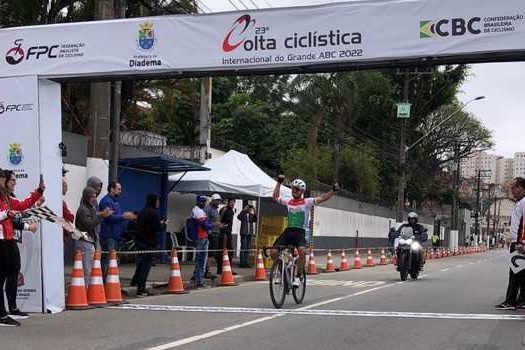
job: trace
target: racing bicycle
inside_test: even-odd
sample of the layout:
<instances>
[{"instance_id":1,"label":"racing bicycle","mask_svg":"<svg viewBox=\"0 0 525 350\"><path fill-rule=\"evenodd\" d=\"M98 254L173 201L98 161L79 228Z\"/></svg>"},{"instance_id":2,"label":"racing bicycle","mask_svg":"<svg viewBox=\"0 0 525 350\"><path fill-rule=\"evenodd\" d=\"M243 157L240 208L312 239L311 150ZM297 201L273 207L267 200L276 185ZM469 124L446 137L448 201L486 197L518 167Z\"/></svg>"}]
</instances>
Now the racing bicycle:
<instances>
[{"instance_id":1,"label":"racing bicycle","mask_svg":"<svg viewBox=\"0 0 525 350\"><path fill-rule=\"evenodd\" d=\"M284 303L286 297L291 292L296 303L301 304L304 300L306 289L306 272L304 268L301 274L299 286L293 286L293 279L296 274L299 255L296 247L290 246L279 246L275 247L267 247L263 249L265 257L269 257L268 250L277 250L278 254L273 263L271 270L269 281L270 296L273 304L277 309L281 308Z\"/></svg>"}]
</instances>

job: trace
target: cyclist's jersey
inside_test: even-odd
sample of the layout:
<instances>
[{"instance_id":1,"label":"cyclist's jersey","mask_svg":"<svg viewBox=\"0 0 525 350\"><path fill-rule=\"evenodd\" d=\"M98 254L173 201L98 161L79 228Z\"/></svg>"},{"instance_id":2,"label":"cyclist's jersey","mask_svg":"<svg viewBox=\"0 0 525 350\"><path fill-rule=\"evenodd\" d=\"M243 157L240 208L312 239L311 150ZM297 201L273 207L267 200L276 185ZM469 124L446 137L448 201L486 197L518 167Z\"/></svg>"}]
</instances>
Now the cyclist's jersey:
<instances>
[{"instance_id":1,"label":"cyclist's jersey","mask_svg":"<svg viewBox=\"0 0 525 350\"><path fill-rule=\"evenodd\" d=\"M300 228L306 230L308 230L310 210L315 204L315 198L302 198L298 199L290 198L286 198L280 197L278 201L281 204L287 206L288 211L287 218L287 228Z\"/></svg>"}]
</instances>

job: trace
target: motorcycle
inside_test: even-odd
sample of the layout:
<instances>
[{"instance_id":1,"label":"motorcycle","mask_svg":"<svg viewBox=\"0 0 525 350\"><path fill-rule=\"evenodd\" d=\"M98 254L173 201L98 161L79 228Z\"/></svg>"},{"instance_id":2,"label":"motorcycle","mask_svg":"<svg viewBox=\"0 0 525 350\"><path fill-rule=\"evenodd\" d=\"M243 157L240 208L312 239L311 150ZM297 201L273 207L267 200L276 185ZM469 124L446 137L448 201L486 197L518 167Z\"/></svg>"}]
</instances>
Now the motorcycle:
<instances>
[{"instance_id":1,"label":"motorcycle","mask_svg":"<svg viewBox=\"0 0 525 350\"><path fill-rule=\"evenodd\" d=\"M422 246L415 238L413 230L411 227L403 227L399 237L395 239L394 246L398 261L397 265L397 269L400 273L401 280L406 281L410 273L411 278L415 280L419 277L419 272L421 271L422 253Z\"/></svg>"}]
</instances>

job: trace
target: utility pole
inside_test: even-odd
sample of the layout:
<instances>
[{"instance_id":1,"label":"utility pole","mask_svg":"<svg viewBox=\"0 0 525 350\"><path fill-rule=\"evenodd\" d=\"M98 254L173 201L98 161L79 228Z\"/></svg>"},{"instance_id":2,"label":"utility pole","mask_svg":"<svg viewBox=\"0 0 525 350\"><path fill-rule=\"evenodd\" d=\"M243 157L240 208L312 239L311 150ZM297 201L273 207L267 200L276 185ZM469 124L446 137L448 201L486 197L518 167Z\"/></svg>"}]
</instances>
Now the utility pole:
<instances>
[{"instance_id":1,"label":"utility pole","mask_svg":"<svg viewBox=\"0 0 525 350\"><path fill-rule=\"evenodd\" d=\"M112 138L110 164L110 179L116 181L118 177L118 168L120 145L120 129L121 117L122 95L122 81L115 81L113 84L113 113L110 125ZM115 18L125 18L126 0L115 0Z\"/></svg>"},{"instance_id":2,"label":"utility pole","mask_svg":"<svg viewBox=\"0 0 525 350\"><path fill-rule=\"evenodd\" d=\"M475 216L475 234L477 238L479 235L479 222L480 202L480 190L481 174L481 170L478 170L477 181L476 201Z\"/></svg>"},{"instance_id":3,"label":"utility pole","mask_svg":"<svg viewBox=\"0 0 525 350\"><path fill-rule=\"evenodd\" d=\"M200 101L200 163L203 164L208 157L210 153L211 145L211 119L212 97L212 78L211 77L207 78L201 78Z\"/></svg>"},{"instance_id":4,"label":"utility pole","mask_svg":"<svg viewBox=\"0 0 525 350\"><path fill-rule=\"evenodd\" d=\"M398 190L396 212L396 218L397 222L403 222L404 218L405 197L406 175L406 157L405 124L405 120L403 117L400 121L400 140L399 151ZM409 72L407 68L404 74L404 78L403 101L408 104L409 96Z\"/></svg>"},{"instance_id":5,"label":"utility pole","mask_svg":"<svg viewBox=\"0 0 525 350\"><path fill-rule=\"evenodd\" d=\"M95 83L90 83L89 122L88 156L98 158L105 159L109 159L109 137L111 109L111 83L107 82L97 82ZM100 0L95 2L94 16L94 20L101 20L114 19L115 15L114 10L114 0Z\"/></svg>"},{"instance_id":6,"label":"utility pole","mask_svg":"<svg viewBox=\"0 0 525 350\"><path fill-rule=\"evenodd\" d=\"M487 231L485 237L486 238L490 237L489 236L490 228L490 220L491 218L490 205L487 209L487 213L486 217L487 223ZM489 187L488 192L488 196L489 204L492 196L492 191L494 184L490 184Z\"/></svg>"},{"instance_id":7,"label":"utility pole","mask_svg":"<svg viewBox=\"0 0 525 350\"><path fill-rule=\"evenodd\" d=\"M453 198L451 218L452 224L451 226L452 230L457 230L459 222L459 204L458 191L460 166L459 155L460 150L460 146L459 142L456 142L454 148L454 159L453 182Z\"/></svg>"},{"instance_id":8,"label":"utility pole","mask_svg":"<svg viewBox=\"0 0 525 350\"><path fill-rule=\"evenodd\" d=\"M475 221L475 233L478 238L480 234L480 233L479 214L482 212L480 200L481 187L481 183L482 173L484 178L485 177L485 173L490 172L489 170L484 170L478 169L477 182L476 200Z\"/></svg>"},{"instance_id":9,"label":"utility pole","mask_svg":"<svg viewBox=\"0 0 525 350\"><path fill-rule=\"evenodd\" d=\"M501 204L499 200L497 188L495 186L495 194L494 198L495 198L494 204L493 221L493 230L492 230L494 237L496 234L496 224L498 223L495 221L499 219L497 215L497 206Z\"/></svg>"}]
</instances>

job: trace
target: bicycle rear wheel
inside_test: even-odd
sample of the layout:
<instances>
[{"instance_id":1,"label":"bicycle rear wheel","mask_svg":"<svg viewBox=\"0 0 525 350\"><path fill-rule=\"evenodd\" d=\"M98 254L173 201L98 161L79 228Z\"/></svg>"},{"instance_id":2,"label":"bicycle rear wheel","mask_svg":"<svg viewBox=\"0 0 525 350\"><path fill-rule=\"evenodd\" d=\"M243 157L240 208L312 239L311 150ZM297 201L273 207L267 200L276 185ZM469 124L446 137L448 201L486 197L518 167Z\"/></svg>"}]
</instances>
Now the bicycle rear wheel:
<instances>
[{"instance_id":1,"label":"bicycle rear wheel","mask_svg":"<svg viewBox=\"0 0 525 350\"><path fill-rule=\"evenodd\" d=\"M303 271L300 277L301 279L299 286L292 289L292 294L296 304L301 304L303 301L305 296L306 286L306 273L303 269Z\"/></svg>"},{"instance_id":2,"label":"bicycle rear wheel","mask_svg":"<svg viewBox=\"0 0 525 350\"><path fill-rule=\"evenodd\" d=\"M269 283L271 300L273 304L277 309L281 308L284 303L287 291L286 290L286 285L283 274L283 263L281 259L276 259L273 264L271 270Z\"/></svg>"}]
</instances>

